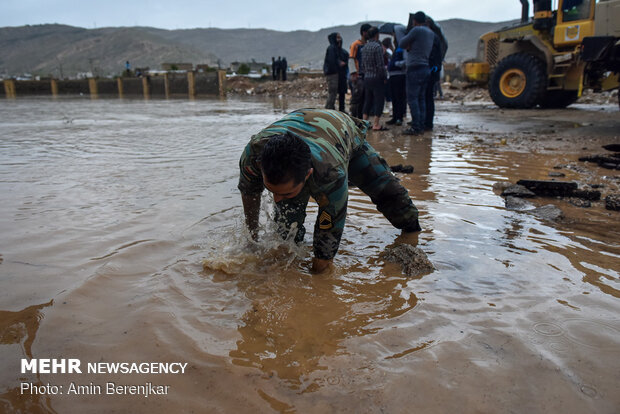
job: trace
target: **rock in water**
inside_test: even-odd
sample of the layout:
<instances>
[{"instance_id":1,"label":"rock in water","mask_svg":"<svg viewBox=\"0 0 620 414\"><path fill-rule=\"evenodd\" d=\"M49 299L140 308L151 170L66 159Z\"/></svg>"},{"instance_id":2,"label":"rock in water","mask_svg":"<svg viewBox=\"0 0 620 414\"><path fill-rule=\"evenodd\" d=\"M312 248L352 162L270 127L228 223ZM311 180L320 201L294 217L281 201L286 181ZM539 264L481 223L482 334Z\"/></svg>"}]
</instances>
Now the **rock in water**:
<instances>
[{"instance_id":1,"label":"rock in water","mask_svg":"<svg viewBox=\"0 0 620 414\"><path fill-rule=\"evenodd\" d=\"M605 199L605 208L609 210L620 211L620 194L609 194Z\"/></svg>"},{"instance_id":2,"label":"rock in water","mask_svg":"<svg viewBox=\"0 0 620 414\"><path fill-rule=\"evenodd\" d=\"M531 191L527 188L521 185L513 185L503 190L501 196L506 197L510 196L514 197L531 198L536 196L534 192Z\"/></svg>"},{"instance_id":3,"label":"rock in water","mask_svg":"<svg viewBox=\"0 0 620 414\"><path fill-rule=\"evenodd\" d=\"M537 216L546 220L555 221L563 218L564 216L563 211L554 205L550 204L528 211Z\"/></svg>"},{"instance_id":4,"label":"rock in water","mask_svg":"<svg viewBox=\"0 0 620 414\"><path fill-rule=\"evenodd\" d=\"M528 210L533 209L536 207L532 204L518 197L509 196L505 198L505 205L506 209L511 210Z\"/></svg>"},{"instance_id":5,"label":"rock in water","mask_svg":"<svg viewBox=\"0 0 620 414\"><path fill-rule=\"evenodd\" d=\"M413 277L432 272L434 267L424 252L418 248L408 244L401 244L394 247L387 247L381 255L384 260L401 265L404 274L409 277Z\"/></svg>"}]
</instances>

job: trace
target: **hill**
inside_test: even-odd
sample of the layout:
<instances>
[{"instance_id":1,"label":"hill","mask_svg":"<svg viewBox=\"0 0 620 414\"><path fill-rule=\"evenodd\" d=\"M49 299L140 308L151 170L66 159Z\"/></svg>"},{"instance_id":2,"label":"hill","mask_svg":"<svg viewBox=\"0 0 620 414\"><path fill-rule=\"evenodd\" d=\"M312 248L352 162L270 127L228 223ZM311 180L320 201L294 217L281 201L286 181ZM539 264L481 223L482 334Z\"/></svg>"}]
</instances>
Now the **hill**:
<instances>
[{"instance_id":1,"label":"hill","mask_svg":"<svg viewBox=\"0 0 620 414\"><path fill-rule=\"evenodd\" d=\"M289 65L321 68L327 43L327 35L335 31L341 33L346 47L359 37L359 24L326 28L316 31L299 31L285 32L263 29L231 29L203 28L180 30L167 30L148 27L117 27L90 29L54 24L0 28L0 75L8 76L29 73L46 76L67 77L82 72L91 72L101 76L118 74L125 68L125 61L130 61L133 67L148 67L158 70L163 62L189 62L197 64L221 65L226 68L230 62L255 60L259 62L270 62L272 56L286 56ZM477 40L481 34L505 26L510 22L488 23L454 19L439 22L449 42L447 61L460 61L474 57Z\"/></svg>"}]
</instances>

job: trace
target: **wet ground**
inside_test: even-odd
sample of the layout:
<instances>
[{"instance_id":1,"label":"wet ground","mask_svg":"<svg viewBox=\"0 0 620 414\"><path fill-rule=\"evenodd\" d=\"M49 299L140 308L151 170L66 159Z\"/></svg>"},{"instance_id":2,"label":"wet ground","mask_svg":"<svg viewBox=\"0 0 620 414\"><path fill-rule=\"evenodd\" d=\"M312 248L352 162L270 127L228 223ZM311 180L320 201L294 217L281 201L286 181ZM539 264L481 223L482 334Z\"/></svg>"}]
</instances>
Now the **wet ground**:
<instances>
[{"instance_id":1,"label":"wet ground","mask_svg":"<svg viewBox=\"0 0 620 414\"><path fill-rule=\"evenodd\" d=\"M492 184L526 179L549 179L549 171L561 172L584 187L596 185L604 195L618 193L620 172L577 161L579 156L606 152L599 146L620 141L620 114L615 105L576 105L565 111L502 111L487 103L439 103L435 131L419 138L401 135L395 130L371 133L368 139L391 164L412 164L416 171L399 175L421 213L422 233L407 236L392 228L362 193L352 188L345 232L333 273L312 276L307 269L311 237L299 248L265 235L261 244L249 247L241 225L242 207L236 186L238 157L250 135L304 102L230 99L226 101L0 100L0 412L313 412L412 412L617 413L620 401L617 390L620 379L620 212L605 209L602 200L585 209L566 200L540 197L530 201L536 205L554 204L562 210L565 218L550 222L525 211L508 211ZM84 367L88 362L187 362L184 374L21 374L21 358L78 358ZM399 266L381 259L385 249L407 242L425 252L436 270L413 278L405 276ZM168 385L168 395L106 395L105 383ZM63 386L62 395L36 395L21 392L21 384ZM71 384L102 387L102 394L82 395L67 394ZM311 205L308 223L313 223L317 208ZM261 218L267 223L268 207Z\"/></svg>"}]
</instances>

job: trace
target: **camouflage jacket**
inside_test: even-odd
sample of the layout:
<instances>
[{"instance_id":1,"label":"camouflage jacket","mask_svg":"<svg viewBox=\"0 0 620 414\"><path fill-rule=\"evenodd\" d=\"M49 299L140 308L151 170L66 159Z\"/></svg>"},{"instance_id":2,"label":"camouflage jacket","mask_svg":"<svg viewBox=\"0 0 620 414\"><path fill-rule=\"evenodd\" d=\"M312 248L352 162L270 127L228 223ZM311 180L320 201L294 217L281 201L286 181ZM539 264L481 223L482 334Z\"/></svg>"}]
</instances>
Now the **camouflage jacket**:
<instances>
[{"instance_id":1,"label":"camouflage jacket","mask_svg":"<svg viewBox=\"0 0 620 414\"><path fill-rule=\"evenodd\" d=\"M348 196L348 165L353 153L364 143L369 125L367 121L363 121L338 111L323 109L301 109L290 113L253 136L243 152L240 161L240 178L238 188L243 194L250 195L260 194L264 188L261 171L258 160L264 146L271 136L288 132L304 140L310 146L313 171L302 192L307 191L319 205L318 217L314 230L314 252L316 257L323 259L331 259L336 255L344 227Z\"/></svg>"}]
</instances>

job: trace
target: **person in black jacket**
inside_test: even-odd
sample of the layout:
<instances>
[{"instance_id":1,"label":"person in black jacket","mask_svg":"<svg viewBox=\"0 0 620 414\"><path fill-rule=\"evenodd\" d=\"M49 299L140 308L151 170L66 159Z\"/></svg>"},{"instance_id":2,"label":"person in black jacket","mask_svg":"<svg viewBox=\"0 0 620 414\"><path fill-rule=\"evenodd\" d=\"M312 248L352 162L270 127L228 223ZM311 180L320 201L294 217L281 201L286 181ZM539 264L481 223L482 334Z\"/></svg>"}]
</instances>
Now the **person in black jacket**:
<instances>
[{"instance_id":1,"label":"person in black jacket","mask_svg":"<svg viewBox=\"0 0 620 414\"><path fill-rule=\"evenodd\" d=\"M287 80L287 72L288 66L287 62L286 57L283 57L281 62L282 80L285 81Z\"/></svg>"},{"instance_id":2,"label":"person in black jacket","mask_svg":"<svg viewBox=\"0 0 620 414\"><path fill-rule=\"evenodd\" d=\"M426 108L424 124L424 129L428 131L433 130L433 122L435 111L435 105L434 101L435 97L435 91L437 86L440 82L440 75L442 68L442 64L448 47L447 42L440 28L428 15L426 25L432 30L435 35L433 40L433 44L429 58L430 78L426 88L425 94Z\"/></svg>"},{"instance_id":3,"label":"person in black jacket","mask_svg":"<svg viewBox=\"0 0 620 414\"><path fill-rule=\"evenodd\" d=\"M339 105L339 111L345 111L345 97L347 89L347 71L348 53L342 47L342 38L339 33L334 32L327 36L330 44L327 48L324 63L324 73L326 77L328 88L328 95L325 107L327 109L335 109L335 103L336 95L338 95Z\"/></svg>"}]
</instances>

